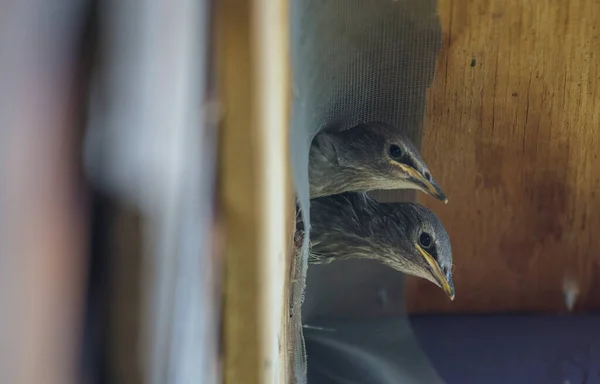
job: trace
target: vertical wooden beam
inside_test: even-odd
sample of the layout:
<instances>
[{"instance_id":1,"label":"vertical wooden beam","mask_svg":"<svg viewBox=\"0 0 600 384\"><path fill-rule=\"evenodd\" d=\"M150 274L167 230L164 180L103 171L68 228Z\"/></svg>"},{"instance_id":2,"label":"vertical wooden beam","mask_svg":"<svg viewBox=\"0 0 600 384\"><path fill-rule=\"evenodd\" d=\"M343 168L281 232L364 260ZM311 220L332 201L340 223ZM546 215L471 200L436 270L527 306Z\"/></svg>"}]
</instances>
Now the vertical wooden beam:
<instances>
[{"instance_id":1,"label":"vertical wooden beam","mask_svg":"<svg viewBox=\"0 0 600 384\"><path fill-rule=\"evenodd\" d=\"M289 218L293 209L289 199L291 195L287 138L289 115L288 13L286 0L225 0L218 3L218 43L221 96L225 109L220 148L220 201L225 233L225 290L224 313L225 383L281 383L286 381L285 360L279 360L279 351L286 348L286 339L282 319L287 302L284 287L290 248Z\"/></svg>"}]
</instances>

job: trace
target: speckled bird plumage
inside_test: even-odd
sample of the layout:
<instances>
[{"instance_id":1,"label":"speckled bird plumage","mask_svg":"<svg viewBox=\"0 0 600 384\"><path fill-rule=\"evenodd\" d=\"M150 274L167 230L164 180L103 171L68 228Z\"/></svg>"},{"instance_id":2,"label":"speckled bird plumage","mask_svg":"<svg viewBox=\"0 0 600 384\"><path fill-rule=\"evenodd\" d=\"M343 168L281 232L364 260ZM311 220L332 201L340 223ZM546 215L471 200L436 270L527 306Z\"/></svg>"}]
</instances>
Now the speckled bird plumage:
<instances>
[{"instance_id":1,"label":"speckled bird plumage","mask_svg":"<svg viewBox=\"0 0 600 384\"><path fill-rule=\"evenodd\" d=\"M373 259L401 272L424 278L440 286L431 269L415 246L423 232L427 232L434 241L428 252L435 258L441 272L445 276L453 291L452 274L452 251L449 237L443 225L437 216L425 207L415 203L380 203L363 193L345 193L311 200L311 219L309 263L328 263L332 261L355 258ZM297 231L303 231L304 227L298 218Z\"/></svg>"},{"instance_id":2,"label":"speckled bird plumage","mask_svg":"<svg viewBox=\"0 0 600 384\"><path fill-rule=\"evenodd\" d=\"M435 183L427 166L412 142L397 127L381 122L362 123L347 130L335 133L321 132L314 138L310 148L309 169L309 177L311 198L333 195L349 191L365 192L375 190L404 189L420 189L440 200L446 201L446 197L440 187ZM421 180L411 177L397 166L401 164L412 168ZM394 160L390 155L391 145L397 146L402 158Z\"/></svg>"}]
</instances>

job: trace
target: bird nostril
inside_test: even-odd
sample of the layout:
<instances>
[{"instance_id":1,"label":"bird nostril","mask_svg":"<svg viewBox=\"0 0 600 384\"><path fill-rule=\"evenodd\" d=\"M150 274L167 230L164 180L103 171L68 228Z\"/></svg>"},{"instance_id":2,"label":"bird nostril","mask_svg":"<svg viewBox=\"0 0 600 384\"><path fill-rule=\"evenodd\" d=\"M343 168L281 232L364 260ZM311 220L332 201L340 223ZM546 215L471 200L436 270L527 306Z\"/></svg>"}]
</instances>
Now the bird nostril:
<instances>
[{"instance_id":1,"label":"bird nostril","mask_svg":"<svg viewBox=\"0 0 600 384\"><path fill-rule=\"evenodd\" d=\"M448 277L450 276L451 272L451 268L447 267L443 267L442 269L445 276Z\"/></svg>"},{"instance_id":2,"label":"bird nostril","mask_svg":"<svg viewBox=\"0 0 600 384\"><path fill-rule=\"evenodd\" d=\"M431 181L432 180L431 175L428 171L425 171L424 173L424 177L429 181Z\"/></svg>"}]
</instances>

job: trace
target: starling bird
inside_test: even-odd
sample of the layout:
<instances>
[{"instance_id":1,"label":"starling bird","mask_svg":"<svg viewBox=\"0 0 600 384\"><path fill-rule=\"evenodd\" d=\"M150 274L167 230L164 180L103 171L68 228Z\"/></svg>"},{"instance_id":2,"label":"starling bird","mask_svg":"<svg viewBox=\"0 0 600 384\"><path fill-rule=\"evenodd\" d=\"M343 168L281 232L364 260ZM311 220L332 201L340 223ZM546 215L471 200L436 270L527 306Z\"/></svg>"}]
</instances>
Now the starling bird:
<instances>
[{"instance_id":1,"label":"starling bird","mask_svg":"<svg viewBox=\"0 0 600 384\"><path fill-rule=\"evenodd\" d=\"M374 190L405 189L418 189L446 203L447 199L443 191L436 183L418 151L409 139L396 128L388 124L379 122L363 123L342 132L334 133L322 132L316 135L311 145L309 163L310 193L312 198L337 194L350 191L363 192Z\"/></svg>"},{"instance_id":2,"label":"starling bird","mask_svg":"<svg viewBox=\"0 0 600 384\"><path fill-rule=\"evenodd\" d=\"M423 206L413 203L380 203L364 193L345 193L311 200L311 220L309 262L316 264L329 263L333 261L354 258L373 259L401 272L426 279L441 287L450 298L454 300L454 287L452 277L452 253L449 237L439 218L432 212ZM297 223L296 245L300 245L304 227L299 217Z\"/></svg>"}]
</instances>

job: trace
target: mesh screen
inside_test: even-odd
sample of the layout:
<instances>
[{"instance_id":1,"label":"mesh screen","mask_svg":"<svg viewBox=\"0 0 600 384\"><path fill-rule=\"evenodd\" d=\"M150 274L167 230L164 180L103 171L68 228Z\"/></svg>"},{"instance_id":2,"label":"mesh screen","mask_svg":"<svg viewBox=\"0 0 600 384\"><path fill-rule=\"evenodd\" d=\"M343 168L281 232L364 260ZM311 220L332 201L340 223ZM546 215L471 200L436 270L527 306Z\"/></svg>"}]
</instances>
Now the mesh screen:
<instances>
[{"instance_id":1,"label":"mesh screen","mask_svg":"<svg viewBox=\"0 0 600 384\"><path fill-rule=\"evenodd\" d=\"M441 44L441 29L437 15L437 3L430 0L386 0L293 0L291 6L293 84L293 119L290 145L296 191L304 220L309 220L308 163L308 148L313 137L319 130L343 130L362 122L378 120L393 123L408 134L419 149L427 88L433 80L436 56ZM375 382L380 383L435 383L441 381L416 343L404 311L401 275L373 263L362 261L311 267L307 281L307 237L302 251L295 263L295 273L291 296L291 314L293 323L291 340L295 382L306 383L306 359L302 328L302 317L306 324L326 323L335 329L333 333L313 328L307 330L307 350L311 383ZM413 193L381 192L374 195L385 200L412 199ZM355 361L363 362L359 369L348 370Z\"/></svg>"}]
</instances>

